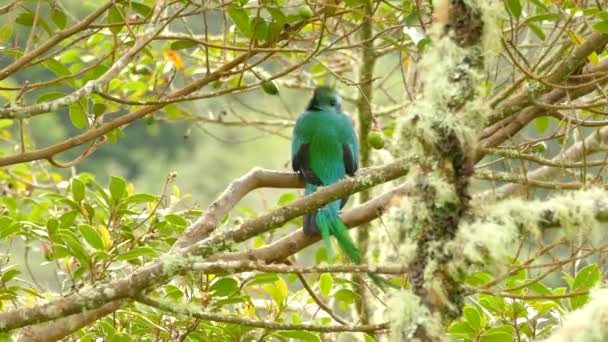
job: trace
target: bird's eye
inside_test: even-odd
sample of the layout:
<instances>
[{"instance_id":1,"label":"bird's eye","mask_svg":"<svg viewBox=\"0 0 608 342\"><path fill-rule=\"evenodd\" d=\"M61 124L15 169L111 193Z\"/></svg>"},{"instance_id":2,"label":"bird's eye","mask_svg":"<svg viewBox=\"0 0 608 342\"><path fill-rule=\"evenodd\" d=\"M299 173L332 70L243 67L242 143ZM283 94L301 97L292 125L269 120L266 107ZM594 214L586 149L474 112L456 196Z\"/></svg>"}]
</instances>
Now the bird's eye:
<instances>
[{"instance_id":1,"label":"bird's eye","mask_svg":"<svg viewBox=\"0 0 608 342\"><path fill-rule=\"evenodd\" d=\"M333 97L330 101L330 105L332 106L336 106L337 102L338 101L334 98Z\"/></svg>"}]
</instances>

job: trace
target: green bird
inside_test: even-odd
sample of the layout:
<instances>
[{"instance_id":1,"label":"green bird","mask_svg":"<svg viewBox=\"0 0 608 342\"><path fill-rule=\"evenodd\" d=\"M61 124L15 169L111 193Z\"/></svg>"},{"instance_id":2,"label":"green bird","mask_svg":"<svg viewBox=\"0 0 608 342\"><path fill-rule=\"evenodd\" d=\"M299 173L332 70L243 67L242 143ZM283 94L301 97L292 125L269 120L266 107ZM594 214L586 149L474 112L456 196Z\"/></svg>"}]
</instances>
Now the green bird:
<instances>
[{"instance_id":1,"label":"green bird","mask_svg":"<svg viewBox=\"0 0 608 342\"><path fill-rule=\"evenodd\" d=\"M347 176L354 176L359 164L358 139L351 119L342 112L342 105L340 96L335 90L329 87L322 86L315 89L314 94L304 113L300 115L294 128L292 142L292 169L303 178L306 184L305 193L307 195L315 192L319 186L327 186L338 182ZM347 257L355 264L361 264L361 254L351 237L347 227L339 217L339 211L346 204L348 197L327 204L323 207L312 212L304 215L303 231L307 235L313 235L318 232L322 236L330 261L332 253L330 235L334 236ZM381 283L388 283L374 274L369 274L373 281L382 288Z\"/></svg>"}]
</instances>

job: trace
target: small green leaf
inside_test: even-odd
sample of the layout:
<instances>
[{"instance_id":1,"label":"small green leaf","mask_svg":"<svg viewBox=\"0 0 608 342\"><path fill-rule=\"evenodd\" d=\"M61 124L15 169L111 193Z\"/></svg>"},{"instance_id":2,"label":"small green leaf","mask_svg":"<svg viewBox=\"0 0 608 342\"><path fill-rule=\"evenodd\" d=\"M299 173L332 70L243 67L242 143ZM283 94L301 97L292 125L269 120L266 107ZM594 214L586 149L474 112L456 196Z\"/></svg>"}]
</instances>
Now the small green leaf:
<instances>
[{"instance_id":1,"label":"small green leaf","mask_svg":"<svg viewBox=\"0 0 608 342\"><path fill-rule=\"evenodd\" d=\"M170 44L170 49L174 50L178 50L192 48L199 46L197 45L199 44L194 41L190 40L179 40L174 42Z\"/></svg>"},{"instance_id":2,"label":"small green leaf","mask_svg":"<svg viewBox=\"0 0 608 342\"><path fill-rule=\"evenodd\" d=\"M59 238L68 248L71 254L77 259L83 263L88 263L88 253L84 248L81 243L74 234L73 232L67 229L60 229L57 234Z\"/></svg>"},{"instance_id":3,"label":"small green leaf","mask_svg":"<svg viewBox=\"0 0 608 342\"><path fill-rule=\"evenodd\" d=\"M347 304L351 304L358 300L360 296L356 293L350 290L346 289L341 289L334 294L334 298L339 301L343 302Z\"/></svg>"},{"instance_id":4,"label":"small green leaf","mask_svg":"<svg viewBox=\"0 0 608 342\"><path fill-rule=\"evenodd\" d=\"M261 284L265 284L277 281L280 278L274 273L261 273L256 275L248 282L248 286L256 285Z\"/></svg>"},{"instance_id":5,"label":"small green leaf","mask_svg":"<svg viewBox=\"0 0 608 342\"><path fill-rule=\"evenodd\" d=\"M144 18L150 16L152 13L152 9L148 6L147 5L129 0L129 1L124 2L136 12L142 15Z\"/></svg>"},{"instance_id":6,"label":"small green leaf","mask_svg":"<svg viewBox=\"0 0 608 342\"><path fill-rule=\"evenodd\" d=\"M81 180L77 178L73 178L71 182L71 190L74 201L79 202L80 202L84 199L86 191L86 188L84 184Z\"/></svg>"},{"instance_id":7,"label":"small green leaf","mask_svg":"<svg viewBox=\"0 0 608 342\"><path fill-rule=\"evenodd\" d=\"M228 14L240 32L244 34L248 37L250 37L252 33L248 15L247 11L243 9L235 7L228 10Z\"/></svg>"},{"instance_id":8,"label":"small green leaf","mask_svg":"<svg viewBox=\"0 0 608 342\"><path fill-rule=\"evenodd\" d=\"M165 220L173 224L180 226L187 226L188 224L187 220L181 216L179 215L173 214L169 214L165 216Z\"/></svg>"},{"instance_id":9,"label":"small green leaf","mask_svg":"<svg viewBox=\"0 0 608 342\"><path fill-rule=\"evenodd\" d=\"M521 0L507 0L506 3L508 9L511 14L518 20L521 15L522 11L522 7L520 1Z\"/></svg>"},{"instance_id":10,"label":"small green leaf","mask_svg":"<svg viewBox=\"0 0 608 342\"><path fill-rule=\"evenodd\" d=\"M536 128L538 133L541 134L545 133L549 126L549 118L546 116L543 116L539 117L534 120Z\"/></svg>"},{"instance_id":11,"label":"small green leaf","mask_svg":"<svg viewBox=\"0 0 608 342\"><path fill-rule=\"evenodd\" d=\"M15 269L11 269L6 271L2 274L2 279L3 283L5 283L9 281L21 273L19 270Z\"/></svg>"},{"instance_id":12,"label":"small green leaf","mask_svg":"<svg viewBox=\"0 0 608 342\"><path fill-rule=\"evenodd\" d=\"M321 274L319 283L320 285L321 294L325 297L329 296L333 283L333 278L331 274L327 273L322 273L324 274Z\"/></svg>"},{"instance_id":13,"label":"small green leaf","mask_svg":"<svg viewBox=\"0 0 608 342\"><path fill-rule=\"evenodd\" d=\"M32 12L28 9L27 12L23 12L19 14L15 20L15 22L21 25L26 26L32 26L34 18L34 16Z\"/></svg>"},{"instance_id":14,"label":"small green leaf","mask_svg":"<svg viewBox=\"0 0 608 342\"><path fill-rule=\"evenodd\" d=\"M6 24L0 27L0 44L4 44L4 43L8 42L11 37L13 33L13 26L9 24Z\"/></svg>"},{"instance_id":15,"label":"small green leaf","mask_svg":"<svg viewBox=\"0 0 608 342\"><path fill-rule=\"evenodd\" d=\"M97 117L104 113L106 111L107 107L105 104L101 103L94 103L93 106L93 114Z\"/></svg>"},{"instance_id":16,"label":"small green leaf","mask_svg":"<svg viewBox=\"0 0 608 342\"><path fill-rule=\"evenodd\" d=\"M36 103L40 103L52 101L63 97L65 96L65 93L61 92L49 92L40 96L36 101Z\"/></svg>"},{"instance_id":17,"label":"small green leaf","mask_svg":"<svg viewBox=\"0 0 608 342\"><path fill-rule=\"evenodd\" d=\"M277 281L272 285L268 284L263 286L264 290L266 290L271 296L279 308L283 307L288 292L287 285L283 279L279 277Z\"/></svg>"},{"instance_id":18,"label":"small green leaf","mask_svg":"<svg viewBox=\"0 0 608 342\"><path fill-rule=\"evenodd\" d=\"M293 330L291 331L283 331L274 333L273 335L278 336L284 338L280 340L293 340L297 341L316 342L320 342L322 341L318 335L312 332L301 330Z\"/></svg>"},{"instance_id":19,"label":"small green leaf","mask_svg":"<svg viewBox=\"0 0 608 342\"><path fill-rule=\"evenodd\" d=\"M88 121L86 114L81 107L79 103L74 103L70 105L69 110L69 114L72 124L77 128L82 129L87 125Z\"/></svg>"},{"instance_id":20,"label":"small green leaf","mask_svg":"<svg viewBox=\"0 0 608 342\"><path fill-rule=\"evenodd\" d=\"M112 176L110 182L109 188L112 199L116 200L120 200L121 199L127 195L127 184L125 180L119 177Z\"/></svg>"},{"instance_id":21,"label":"small green leaf","mask_svg":"<svg viewBox=\"0 0 608 342\"><path fill-rule=\"evenodd\" d=\"M92 69L85 73L85 74L82 78L82 83L86 83L89 81L94 80L98 78L104 74L109 68L109 66L105 64L99 64Z\"/></svg>"},{"instance_id":22,"label":"small green leaf","mask_svg":"<svg viewBox=\"0 0 608 342\"><path fill-rule=\"evenodd\" d=\"M604 34L608 34L608 20L600 22L599 22L593 25L593 30L597 31Z\"/></svg>"},{"instance_id":23,"label":"small green leaf","mask_svg":"<svg viewBox=\"0 0 608 342\"><path fill-rule=\"evenodd\" d=\"M66 26L67 22L67 18L64 12L56 8L52 10L52 20L53 22L59 30L63 30Z\"/></svg>"},{"instance_id":24,"label":"small green leaf","mask_svg":"<svg viewBox=\"0 0 608 342\"><path fill-rule=\"evenodd\" d=\"M141 257L149 257L153 258L158 256L157 255L156 251L152 248L148 246L141 246L119 255L116 259L117 260L130 260L135 259Z\"/></svg>"},{"instance_id":25,"label":"small green leaf","mask_svg":"<svg viewBox=\"0 0 608 342\"><path fill-rule=\"evenodd\" d=\"M7 119L0 119L0 129L12 126L13 122L13 120Z\"/></svg>"},{"instance_id":26,"label":"small green leaf","mask_svg":"<svg viewBox=\"0 0 608 342\"><path fill-rule=\"evenodd\" d=\"M455 335L459 337L469 337L474 335L474 332L468 324L464 322L454 322L449 326L448 331L449 333Z\"/></svg>"},{"instance_id":27,"label":"small green leaf","mask_svg":"<svg viewBox=\"0 0 608 342\"><path fill-rule=\"evenodd\" d=\"M256 39L260 41L266 40L267 36L268 26L265 21L265 20L259 17L255 17L257 18L253 18L250 24L253 30Z\"/></svg>"},{"instance_id":28,"label":"small green leaf","mask_svg":"<svg viewBox=\"0 0 608 342\"><path fill-rule=\"evenodd\" d=\"M141 194L136 194L129 196L128 197L124 199L123 203L134 204L145 203L154 202L158 200L158 197L153 195L144 193L139 193Z\"/></svg>"},{"instance_id":29,"label":"small green leaf","mask_svg":"<svg viewBox=\"0 0 608 342\"><path fill-rule=\"evenodd\" d=\"M298 196L294 193L284 193L286 194L282 194L278 200L277 203L279 206L284 206L294 201L297 197Z\"/></svg>"},{"instance_id":30,"label":"small green leaf","mask_svg":"<svg viewBox=\"0 0 608 342\"><path fill-rule=\"evenodd\" d=\"M574 290L586 290L591 288L597 284L601 279L601 274L598 268L597 264L589 264L577 272L573 283L571 287Z\"/></svg>"},{"instance_id":31,"label":"small green leaf","mask_svg":"<svg viewBox=\"0 0 608 342\"><path fill-rule=\"evenodd\" d=\"M212 292L214 296L222 296L220 297L228 296L232 294L238 290L238 283L235 279L228 277L224 277L226 278L221 278L213 283L209 288L209 291Z\"/></svg>"},{"instance_id":32,"label":"small green leaf","mask_svg":"<svg viewBox=\"0 0 608 342\"><path fill-rule=\"evenodd\" d=\"M116 5L110 7L109 12L108 10L107 20L109 24L114 24L123 23L123 17L119 11ZM115 34L121 31L121 30L123 26L119 25L115 26L110 27L110 31Z\"/></svg>"},{"instance_id":33,"label":"small green leaf","mask_svg":"<svg viewBox=\"0 0 608 342\"><path fill-rule=\"evenodd\" d=\"M479 332L481 328L481 318L480 314L475 308L468 306L464 308L464 310L463 315L468 325L472 328L475 333Z\"/></svg>"},{"instance_id":34,"label":"small green leaf","mask_svg":"<svg viewBox=\"0 0 608 342\"><path fill-rule=\"evenodd\" d=\"M505 332L499 331L495 331L497 332L490 332L492 333L485 332L481 335L479 341L484 342L511 342L514 340L512 335Z\"/></svg>"},{"instance_id":35,"label":"small green leaf","mask_svg":"<svg viewBox=\"0 0 608 342\"><path fill-rule=\"evenodd\" d=\"M531 22L526 22L526 24L531 31L540 39L543 41L544 41L546 37L544 33L541 28Z\"/></svg>"},{"instance_id":36,"label":"small green leaf","mask_svg":"<svg viewBox=\"0 0 608 342\"><path fill-rule=\"evenodd\" d=\"M52 58L51 58L42 63L44 66L58 76L67 76L71 75L71 73L67 67L60 62Z\"/></svg>"},{"instance_id":37,"label":"small green leaf","mask_svg":"<svg viewBox=\"0 0 608 342\"><path fill-rule=\"evenodd\" d=\"M95 228L87 224L79 224L79 230L81 234L87 242L90 245L94 248L98 250L104 250L104 244L100 235Z\"/></svg>"}]
</instances>

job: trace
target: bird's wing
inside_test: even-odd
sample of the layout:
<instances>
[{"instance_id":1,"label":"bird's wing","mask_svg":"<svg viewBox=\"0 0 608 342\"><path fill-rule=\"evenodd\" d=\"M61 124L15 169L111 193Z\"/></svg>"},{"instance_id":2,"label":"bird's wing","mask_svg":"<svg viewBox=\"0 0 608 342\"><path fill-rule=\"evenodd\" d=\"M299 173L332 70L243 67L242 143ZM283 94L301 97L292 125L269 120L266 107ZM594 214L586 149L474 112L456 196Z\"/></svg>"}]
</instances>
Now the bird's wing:
<instances>
[{"instance_id":1,"label":"bird's wing","mask_svg":"<svg viewBox=\"0 0 608 342\"><path fill-rule=\"evenodd\" d=\"M353 177L359 165L359 159L358 140L356 135L355 130L350 119L347 120L348 130L346 136L346 140L343 146L343 155L346 174Z\"/></svg>"},{"instance_id":2,"label":"bird's wing","mask_svg":"<svg viewBox=\"0 0 608 342\"><path fill-rule=\"evenodd\" d=\"M310 165L310 155L309 151L310 145L307 143L299 144L299 148L295 155L292 158L292 166L295 172L299 173L305 179L306 183L313 184L318 186L322 186L323 182L315 174Z\"/></svg>"},{"instance_id":3,"label":"bird's wing","mask_svg":"<svg viewBox=\"0 0 608 342\"><path fill-rule=\"evenodd\" d=\"M323 185L322 181L315 175L310 165L310 151L309 153L310 146L309 142L306 138L306 132L304 132L304 124L305 114L303 114L297 121L293 131L292 144L292 166L293 170L304 178L307 183L319 186Z\"/></svg>"}]
</instances>

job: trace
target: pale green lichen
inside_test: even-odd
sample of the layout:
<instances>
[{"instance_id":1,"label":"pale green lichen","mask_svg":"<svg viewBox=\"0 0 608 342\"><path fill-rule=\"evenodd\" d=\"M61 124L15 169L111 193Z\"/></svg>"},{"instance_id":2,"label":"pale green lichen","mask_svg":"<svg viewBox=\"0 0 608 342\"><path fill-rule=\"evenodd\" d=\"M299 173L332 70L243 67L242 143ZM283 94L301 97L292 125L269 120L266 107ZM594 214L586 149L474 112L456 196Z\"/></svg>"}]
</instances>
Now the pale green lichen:
<instances>
[{"instance_id":1,"label":"pale green lichen","mask_svg":"<svg viewBox=\"0 0 608 342\"><path fill-rule=\"evenodd\" d=\"M506 16L506 12L502 2L494 0L465 0L465 3L473 8L475 8L480 11L482 20L484 24L481 44L484 58L484 63L487 65L492 65L495 63L503 48L501 43L503 34L502 30L500 26L501 18Z\"/></svg>"},{"instance_id":2,"label":"pale green lichen","mask_svg":"<svg viewBox=\"0 0 608 342\"><path fill-rule=\"evenodd\" d=\"M427 308L421 303L420 298L408 290L400 290L391 297L389 305L390 309L389 316L391 324L391 333L390 337L391 341L401 341L411 339L420 325L425 327L431 323L433 319Z\"/></svg>"},{"instance_id":3,"label":"pale green lichen","mask_svg":"<svg viewBox=\"0 0 608 342\"><path fill-rule=\"evenodd\" d=\"M600 188L592 188L584 190L568 192L543 200L528 201L520 199L508 199L497 204L485 205L477 210L477 216L482 218L471 223L461 224L457 237L447 247L457 255L462 255L471 262L483 263L489 260L495 260L504 261L508 256L513 255L521 238L538 238L540 234L540 229L549 224L560 226L561 236L567 240L573 241L583 236L590 241L601 241L604 225L598 213L599 204L604 203L608 198L608 192Z\"/></svg>"},{"instance_id":4,"label":"pale green lichen","mask_svg":"<svg viewBox=\"0 0 608 342\"><path fill-rule=\"evenodd\" d=\"M565 320L562 327L555 331L551 337L545 341L550 342L576 342L580 341L591 342L601 342L608 341L608 289L598 289L591 292L590 300L588 304L568 315Z\"/></svg>"}]
</instances>

